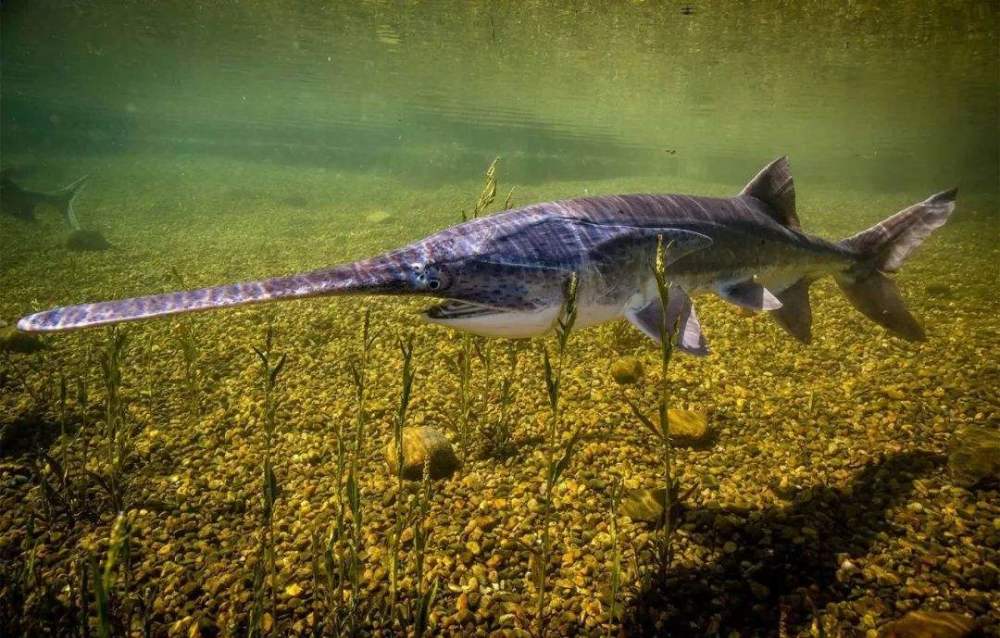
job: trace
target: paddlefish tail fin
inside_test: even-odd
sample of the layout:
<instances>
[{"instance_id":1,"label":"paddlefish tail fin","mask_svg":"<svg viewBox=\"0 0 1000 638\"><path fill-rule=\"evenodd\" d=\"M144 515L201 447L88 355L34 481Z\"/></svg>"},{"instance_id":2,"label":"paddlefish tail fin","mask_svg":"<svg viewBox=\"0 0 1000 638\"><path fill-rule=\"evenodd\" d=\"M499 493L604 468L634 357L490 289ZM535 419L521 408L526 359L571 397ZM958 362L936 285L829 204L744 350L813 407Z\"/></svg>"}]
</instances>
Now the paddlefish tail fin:
<instances>
[{"instance_id":1,"label":"paddlefish tail fin","mask_svg":"<svg viewBox=\"0 0 1000 638\"><path fill-rule=\"evenodd\" d=\"M904 339L918 341L925 339L925 332L907 309L896 284L887 274L897 272L904 262L934 230L944 225L954 211L957 188L932 196L899 212L870 228L841 241L839 245L857 255L857 262L846 270L836 275L836 281L850 302L864 315Z\"/></svg>"},{"instance_id":2,"label":"paddlefish tail fin","mask_svg":"<svg viewBox=\"0 0 1000 638\"><path fill-rule=\"evenodd\" d=\"M81 230L73 205L75 199L84 187L90 176L84 176L50 195L52 203L59 209L62 214L67 225L73 230Z\"/></svg>"}]
</instances>

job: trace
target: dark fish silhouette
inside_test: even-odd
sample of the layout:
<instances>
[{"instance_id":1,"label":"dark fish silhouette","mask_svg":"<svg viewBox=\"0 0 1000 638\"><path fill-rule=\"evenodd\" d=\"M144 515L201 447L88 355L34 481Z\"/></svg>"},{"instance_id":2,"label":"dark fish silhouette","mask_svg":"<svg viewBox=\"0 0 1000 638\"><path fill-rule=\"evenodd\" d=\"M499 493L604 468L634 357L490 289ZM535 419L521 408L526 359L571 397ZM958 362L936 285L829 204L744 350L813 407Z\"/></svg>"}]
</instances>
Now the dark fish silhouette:
<instances>
[{"instance_id":1,"label":"dark fish silhouette","mask_svg":"<svg viewBox=\"0 0 1000 638\"><path fill-rule=\"evenodd\" d=\"M17 218L31 221L35 220L35 209L39 206L45 204L52 206L61 212L67 225L74 230L80 229L73 206L74 200L83 187L88 177L84 176L63 188L49 193L30 191L18 186L11 178L11 170L0 171L0 209L4 213Z\"/></svg>"},{"instance_id":2,"label":"dark fish silhouette","mask_svg":"<svg viewBox=\"0 0 1000 638\"><path fill-rule=\"evenodd\" d=\"M578 275L578 328L624 317L653 339L659 340L664 311L669 326L678 325L677 347L694 355L708 351L689 295L709 291L743 308L768 311L785 330L804 343L810 341L811 321L808 287L815 279L831 274L856 308L897 335L912 340L924 339L924 332L905 307L894 282L889 277L932 231L944 224L954 210L955 190L934 195L843 241L831 242L802 232L796 212L793 182L786 157L765 166L736 197L721 198L678 195L628 195L582 198L528 206L460 224L399 249L362 261L301 274L190 291L65 307L34 314L21 319L17 326L23 331L59 331L157 316L276 300L326 295L359 294L422 295L446 300L425 312L427 320L489 336L526 337L544 334L553 328L562 304L565 283L573 272ZM672 284L667 308L662 307L651 266L659 237L670 242L668 277Z\"/></svg>"}]
</instances>

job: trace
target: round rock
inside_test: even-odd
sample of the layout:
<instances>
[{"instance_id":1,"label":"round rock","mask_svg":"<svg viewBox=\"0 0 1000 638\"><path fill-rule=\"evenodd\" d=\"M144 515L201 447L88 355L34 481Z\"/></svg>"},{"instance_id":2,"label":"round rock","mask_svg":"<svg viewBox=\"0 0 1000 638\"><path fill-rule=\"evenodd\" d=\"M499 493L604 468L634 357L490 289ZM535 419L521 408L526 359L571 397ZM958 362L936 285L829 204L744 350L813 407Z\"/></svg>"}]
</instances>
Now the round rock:
<instances>
[{"instance_id":1,"label":"round rock","mask_svg":"<svg viewBox=\"0 0 1000 638\"><path fill-rule=\"evenodd\" d=\"M450 477L461 464L450 441L440 432L429 427L404 428L402 435L403 461L402 474L406 480L421 480L425 463L429 463L429 475L431 479L441 479ZM398 468L395 441L390 440L383 451L391 473L395 474Z\"/></svg>"}]
</instances>

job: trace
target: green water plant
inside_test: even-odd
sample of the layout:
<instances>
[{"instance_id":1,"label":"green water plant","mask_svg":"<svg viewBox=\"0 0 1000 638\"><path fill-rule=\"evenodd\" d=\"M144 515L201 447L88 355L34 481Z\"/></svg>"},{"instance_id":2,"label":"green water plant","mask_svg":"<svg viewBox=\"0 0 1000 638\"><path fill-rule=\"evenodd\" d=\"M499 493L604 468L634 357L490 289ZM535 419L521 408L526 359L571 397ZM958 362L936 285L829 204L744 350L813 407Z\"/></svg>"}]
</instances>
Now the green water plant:
<instances>
[{"instance_id":1,"label":"green water plant","mask_svg":"<svg viewBox=\"0 0 1000 638\"><path fill-rule=\"evenodd\" d=\"M75 434L75 442L79 448L79 466L82 473L86 473L89 459L91 437L89 419L89 385L86 372L82 372L75 380L75 401L79 419ZM80 482L77 496L82 501L84 500L86 487L83 482ZM90 349L87 350L84 371L88 370L91 357Z\"/></svg>"},{"instance_id":2,"label":"green water plant","mask_svg":"<svg viewBox=\"0 0 1000 638\"><path fill-rule=\"evenodd\" d=\"M345 493L349 516L346 570L347 578L350 589L350 602L347 615L349 633L353 636L358 633L361 606L363 602L361 579L362 569L361 557L364 550L362 531L364 518L363 514L361 489L353 469L349 469L345 487Z\"/></svg>"},{"instance_id":3,"label":"green water plant","mask_svg":"<svg viewBox=\"0 0 1000 638\"><path fill-rule=\"evenodd\" d=\"M31 458L30 463L34 477L39 485L44 499L46 519L50 526L54 524L58 515L65 515L71 522L74 518L69 458L70 446L67 434L68 418L68 388L65 372L60 368L57 385L55 391L56 396L57 414L60 430L59 446L60 450L58 461L42 448L38 447L37 454L45 463L42 467L35 458Z\"/></svg>"},{"instance_id":4,"label":"green water plant","mask_svg":"<svg viewBox=\"0 0 1000 638\"><path fill-rule=\"evenodd\" d=\"M58 381L58 415L60 427L60 439L63 458L63 465L65 466L69 448L68 443L67 431L68 419L68 385L66 375L64 370L60 370Z\"/></svg>"},{"instance_id":5,"label":"green water plant","mask_svg":"<svg viewBox=\"0 0 1000 638\"><path fill-rule=\"evenodd\" d=\"M503 210L509 210L512 206L512 200L514 191L516 187L512 186L508 192L503 205Z\"/></svg>"},{"instance_id":6,"label":"green water plant","mask_svg":"<svg viewBox=\"0 0 1000 638\"><path fill-rule=\"evenodd\" d=\"M484 345L471 334L462 332L459 351L455 357L453 365L459 382L459 409L458 422L460 451L463 461L467 461L472 447L473 426L472 422L473 400L471 385L473 355L478 354L482 360L488 364L488 345ZM495 200L498 186L498 163L501 158L497 157L489 164L484 175L484 183L472 211L471 216L463 209L460 216L462 222L477 218L486 213ZM484 403L488 402L489 376L487 372L481 397ZM511 190L508 199L513 195Z\"/></svg>"},{"instance_id":7,"label":"green water plant","mask_svg":"<svg viewBox=\"0 0 1000 638\"><path fill-rule=\"evenodd\" d=\"M343 436L343 426L338 424L336 435L336 446L337 516L324 535L321 529L317 528L312 535L311 547L312 551L312 569L314 589L321 605L317 619L316 629L318 635L340 635L339 626L339 612L343 598L344 573L341 567L341 554L342 542L345 536L345 516L344 493L342 479L346 466L346 454Z\"/></svg>"},{"instance_id":8,"label":"green water plant","mask_svg":"<svg viewBox=\"0 0 1000 638\"><path fill-rule=\"evenodd\" d=\"M570 464L582 435L582 429L579 425L568 437L562 431L563 406L561 401L563 377L569 339L577 317L578 275L572 272L565 285L562 305L554 326L556 345L551 355L547 344L542 344L542 357L547 400L550 413L546 436L546 469L541 501L541 527L539 543L532 556L536 593L536 633L543 636L547 625L545 613L548 569L552 551L551 526L554 493Z\"/></svg>"},{"instance_id":9,"label":"green water plant","mask_svg":"<svg viewBox=\"0 0 1000 638\"><path fill-rule=\"evenodd\" d=\"M514 429L516 422L512 410L515 398L515 392L520 354L522 350L522 343L518 341L509 341L508 346L506 368L500 380L495 410L492 411L492 416L488 417L482 429L484 449L484 456L501 459L510 457L515 452L514 445Z\"/></svg>"},{"instance_id":10,"label":"green water plant","mask_svg":"<svg viewBox=\"0 0 1000 638\"><path fill-rule=\"evenodd\" d=\"M494 353L491 340L483 338L478 338L473 340L474 350L482 368L482 381L479 394L479 406L477 411L480 416L480 423L483 423L491 408L492 401L492 397L494 362Z\"/></svg>"},{"instance_id":11,"label":"green water plant","mask_svg":"<svg viewBox=\"0 0 1000 638\"><path fill-rule=\"evenodd\" d=\"M192 421L196 421L201 413L201 393L202 387L199 360L200 350L197 337L194 318L187 317L177 321L174 330L174 335L182 358L183 366L185 399L188 405L188 414ZM176 289L184 289L188 287L183 276L177 268L173 267L171 271L171 278ZM152 387L150 387L150 399L152 399Z\"/></svg>"},{"instance_id":12,"label":"green water plant","mask_svg":"<svg viewBox=\"0 0 1000 638\"><path fill-rule=\"evenodd\" d=\"M141 393L144 397L146 402L146 410L150 418L154 418L155 411L157 383L154 371L154 362L156 358L154 350L154 337L151 335L147 335L143 349L143 363L142 367L145 380L145 387Z\"/></svg>"},{"instance_id":13,"label":"green water plant","mask_svg":"<svg viewBox=\"0 0 1000 638\"><path fill-rule=\"evenodd\" d=\"M129 597L130 582L131 542L130 544L131 522L126 512L120 512L116 518L111 531L108 549L103 562L99 564L96 558L92 556L89 565L89 570L97 614L97 621L96 625L99 638L110 638L114 635L131 633L131 614L124 614L124 620L119 619L118 628L114 622L117 616L113 610Z\"/></svg>"},{"instance_id":14,"label":"green water plant","mask_svg":"<svg viewBox=\"0 0 1000 638\"><path fill-rule=\"evenodd\" d=\"M413 525L414 548L412 553L415 590L411 603L409 622L414 638L421 638L429 631L430 613L437 595L439 581L435 578L429 585L425 581L425 563L431 536L431 529L428 521L431 495L430 474L430 457L425 459L420 490L417 495L416 516Z\"/></svg>"},{"instance_id":15,"label":"green water plant","mask_svg":"<svg viewBox=\"0 0 1000 638\"><path fill-rule=\"evenodd\" d=\"M357 470L357 463L364 453L367 417L366 409L368 365L371 352L377 337L372 330L372 307L368 306L365 311L360 334L360 340L358 352L348 360L348 370L354 390L355 406L354 439L354 446L351 456L351 464L353 472Z\"/></svg>"},{"instance_id":16,"label":"green water plant","mask_svg":"<svg viewBox=\"0 0 1000 638\"><path fill-rule=\"evenodd\" d=\"M345 627L356 627L355 620L360 582L360 558L357 552L357 531L362 520L360 496L350 468L349 456L343 425L338 425L336 451L337 501L336 518L324 536L317 532L313 539L313 572L317 592L321 592L323 607L317 626L317 635L343 635ZM345 595L349 595L349 605L344 605Z\"/></svg>"},{"instance_id":17,"label":"green water plant","mask_svg":"<svg viewBox=\"0 0 1000 638\"><path fill-rule=\"evenodd\" d=\"M612 555L612 562L610 571L608 604L609 612L608 637L612 636L614 624L618 618L621 607L619 599L622 586L622 554L618 519L623 490L623 483L620 477L616 477L611 488L610 506L609 510L611 533Z\"/></svg>"},{"instance_id":18,"label":"green water plant","mask_svg":"<svg viewBox=\"0 0 1000 638\"><path fill-rule=\"evenodd\" d=\"M470 443L471 397L471 389L473 341L471 334L462 333L460 348L454 360L454 366L458 377L459 385L458 391L459 405L458 423L459 427L459 446L463 461L467 461Z\"/></svg>"},{"instance_id":19,"label":"green water plant","mask_svg":"<svg viewBox=\"0 0 1000 638\"><path fill-rule=\"evenodd\" d=\"M390 593L388 604L390 615L395 613L399 592L400 566L399 555L402 533L407 516L404 489L404 449L403 434L412 393L414 374L412 362L413 352L413 335L411 334L405 339L400 339L398 343L402 359L401 388L399 405L393 423L392 442L395 450L396 468L396 497L394 503L394 524L388 538L388 550L386 554L386 566L389 577Z\"/></svg>"},{"instance_id":20,"label":"green water plant","mask_svg":"<svg viewBox=\"0 0 1000 638\"><path fill-rule=\"evenodd\" d=\"M356 635L359 629L364 600L361 581L362 557L364 549L363 526L364 518L361 486L358 481L359 467L364 454L367 424L366 403L369 359L377 336L372 328L372 308L367 307L361 327L358 350L346 363L353 390L355 409L353 427L353 444L349 445L342 425L338 424L336 440L336 462L337 500L336 517L323 538L317 533L314 538L314 579L322 584L323 600L325 604L322 633L334 635ZM399 415L405 420L405 407Z\"/></svg>"},{"instance_id":21,"label":"green water plant","mask_svg":"<svg viewBox=\"0 0 1000 638\"><path fill-rule=\"evenodd\" d=\"M623 392L624 399L637 420L651 433L660 446L664 485L664 500L657 555L658 568L661 579L665 578L672 559L673 517L678 488L673 478L673 444L669 426L669 416L670 388L668 372L678 327L677 321L671 326L666 312L661 312L660 334L664 337L660 339L660 384L658 390L657 419L648 418L633 398ZM668 308L670 288L667 269L670 247L660 234L657 239L656 255L652 267L662 308Z\"/></svg>"},{"instance_id":22,"label":"green water plant","mask_svg":"<svg viewBox=\"0 0 1000 638\"><path fill-rule=\"evenodd\" d=\"M269 589L272 624L276 617L277 601L275 585L276 567L273 519L275 505L279 495L279 486L273 463L274 443L277 426L277 411L279 403L276 393L277 383L286 362L286 353L276 357L273 350L274 332L273 322L269 320L266 328L263 348L253 348L260 365L260 375L263 393L263 404L261 418L264 432L261 528L257 559L254 569L254 593L249 632L252 637L264 634L264 597Z\"/></svg>"},{"instance_id":23,"label":"green water plant","mask_svg":"<svg viewBox=\"0 0 1000 638\"><path fill-rule=\"evenodd\" d=\"M199 364L199 348L192 321L183 321L178 324L176 331L177 339L183 362L184 385L189 417L195 422L201 414L201 374Z\"/></svg>"},{"instance_id":24,"label":"green water plant","mask_svg":"<svg viewBox=\"0 0 1000 638\"><path fill-rule=\"evenodd\" d=\"M134 438L138 431L137 425L129 421L126 402L123 392L122 379L122 366L126 353L128 339L125 332L114 325L109 331L104 350L99 359L105 394L104 416L102 433L103 457L105 468L104 476L95 476L110 496L112 508L116 513L126 510L129 486L126 470L131 460L134 449Z\"/></svg>"},{"instance_id":25,"label":"green water plant","mask_svg":"<svg viewBox=\"0 0 1000 638\"><path fill-rule=\"evenodd\" d=\"M462 221L464 222L478 217L485 213L496 197L498 185L497 172L497 168L500 158L496 157L489 165L484 175L484 185L479 195L473 208L471 216L467 215L463 209L462 213Z\"/></svg>"}]
</instances>

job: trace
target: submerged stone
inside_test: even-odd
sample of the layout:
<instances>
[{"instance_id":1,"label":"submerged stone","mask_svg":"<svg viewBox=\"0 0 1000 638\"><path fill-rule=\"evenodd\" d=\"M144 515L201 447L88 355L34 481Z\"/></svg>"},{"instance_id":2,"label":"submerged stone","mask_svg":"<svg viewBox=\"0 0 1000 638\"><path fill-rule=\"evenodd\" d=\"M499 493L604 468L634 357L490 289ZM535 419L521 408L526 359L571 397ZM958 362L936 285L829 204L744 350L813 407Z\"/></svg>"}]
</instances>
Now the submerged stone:
<instances>
[{"instance_id":1,"label":"submerged stone","mask_svg":"<svg viewBox=\"0 0 1000 638\"><path fill-rule=\"evenodd\" d=\"M610 372L614 381L620 385L631 385L637 383L643 377L643 368L639 359L635 357L625 357L616 361L612 364Z\"/></svg>"},{"instance_id":2,"label":"submerged stone","mask_svg":"<svg viewBox=\"0 0 1000 638\"><path fill-rule=\"evenodd\" d=\"M14 325L0 327L0 351L25 354L39 351L45 348L45 344L35 335L19 331Z\"/></svg>"},{"instance_id":3,"label":"submerged stone","mask_svg":"<svg viewBox=\"0 0 1000 638\"><path fill-rule=\"evenodd\" d=\"M367 223L372 224L380 224L390 219L392 215L388 212L383 210L376 210L365 214L364 218Z\"/></svg>"},{"instance_id":4,"label":"submerged stone","mask_svg":"<svg viewBox=\"0 0 1000 638\"><path fill-rule=\"evenodd\" d=\"M995 480L1000 479L1000 431L980 426L968 426L959 429L953 436L948 457L948 464L954 481L964 487L971 487L983 481L991 479Z\"/></svg>"},{"instance_id":5,"label":"submerged stone","mask_svg":"<svg viewBox=\"0 0 1000 638\"><path fill-rule=\"evenodd\" d=\"M402 474L406 480L421 480L425 463L429 463L429 475L431 479L449 478L461 464L450 442L443 434L430 427L412 427L403 429L403 463ZM383 451L391 472L395 474L398 466L395 442L390 440Z\"/></svg>"},{"instance_id":6,"label":"submerged stone","mask_svg":"<svg viewBox=\"0 0 1000 638\"><path fill-rule=\"evenodd\" d=\"M942 283L931 283L926 286L926 291L929 296L938 297L948 297L952 296L952 291L949 285Z\"/></svg>"},{"instance_id":7,"label":"submerged stone","mask_svg":"<svg viewBox=\"0 0 1000 638\"><path fill-rule=\"evenodd\" d=\"M698 442L707 439L710 433L707 414L703 411L669 408L668 415L669 432L671 436L683 441Z\"/></svg>"},{"instance_id":8,"label":"submerged stone","mask_svg":"<svg viewBox=\"0 0 1000 638\"><path fill-rule=\"evenodd\" d=\"M99 231L91 230L75 230L69 236L66 241L66 246L69 250L76 251L103 251L111 248L111 245Z\"/></svg>"},{"instance_id":9,"label":"submerged stone","mask_svg":"<svg viewBox=\"0 0 1000 638\"><path fill-rule=\"evenodd\" d=\"M975 628L975 621L961 614L949 612L923 611L914 611L907 614L902 618L886 624L879 633L880 638L963 638L971 634Z\"/></svg>"},{"instance_id":10,"label":"submerged stone","mask_svg":"<svg viewBox=\"0 0 1000 638\"><path fill-rule=\"evenodd\" d=\"M659 524L662 520L664 509L666 489L635 489L627 490L623 496L620 506L620 512L634 521L655 524Z\"/></svg>"}]
</instances>

